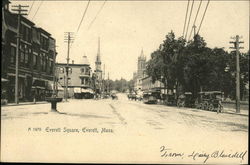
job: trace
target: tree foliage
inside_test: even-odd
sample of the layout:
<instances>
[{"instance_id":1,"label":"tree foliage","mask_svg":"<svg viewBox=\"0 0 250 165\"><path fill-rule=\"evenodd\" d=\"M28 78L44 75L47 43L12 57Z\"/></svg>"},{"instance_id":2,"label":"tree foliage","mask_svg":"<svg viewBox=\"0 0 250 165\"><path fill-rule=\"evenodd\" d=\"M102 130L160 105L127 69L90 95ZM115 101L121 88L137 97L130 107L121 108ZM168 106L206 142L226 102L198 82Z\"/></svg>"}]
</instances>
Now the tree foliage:
<instances>
[{"instance_id":1,"label":"tree foliage","mask_svg":"<svg viewBox=\"0 0 250 165\"><path fill-rule=\"evenodd\" d=\"M152 77L153 83L157 80L161 81L166 84L167 89L172 89L181 87L182 92L192 92L194 96L198 96L196 94L202 90L204 91L219 90L224 92L226 96L234 96L235 94L235 57L235 52L228 53L222 48L214 48L212 49L208 47L206 42L201 36L197 35L194 36L193 40L187 43L183 38L176 38L173 31L167 34L165 39L156 51L152 52L151 57L147 64L146 70L148 75ZM241 89L243 92L244 87L249 81L248 62L249 64L249 52L244 54L240 54L241 85ZM230 68L227 72L226 68Z\"/></svg>"}]
</instances>

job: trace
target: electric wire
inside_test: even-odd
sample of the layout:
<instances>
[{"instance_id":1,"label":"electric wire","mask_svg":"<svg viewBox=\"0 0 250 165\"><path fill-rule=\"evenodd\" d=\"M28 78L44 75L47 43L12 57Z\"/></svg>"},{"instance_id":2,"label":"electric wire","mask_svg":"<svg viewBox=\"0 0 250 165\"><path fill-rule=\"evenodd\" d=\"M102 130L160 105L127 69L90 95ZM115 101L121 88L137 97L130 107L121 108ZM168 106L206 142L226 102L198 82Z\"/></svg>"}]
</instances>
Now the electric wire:
<instances>
[{"instance_id":1,"label":"electric wire","mask_svg":"<svg viewBox=\"0 0 250 165\"><path fill-rule=\"evenodd\" d=\"M103 8L107 0L105 0L100 8L97 13L93 20L91 22L88 28L88 31L96 19L98 15L99 15Z\"/></svg>"},{"instance_id":2,"label":"electric wire","mask_svg":"<svg viewBox=\"0 0 250 165\"><path fill-rule=\"evenodd\" d=\"M37 13L41 6L43 2L42 0L38 7L33 17L32 16L32 21L34 19Z\"/></svg>"},{"instance_id":3,"label":"electric wire","mask_svg":"<svg viewBox=\"0 0 250 165\"><path fill-rule=\"evenodd\" d=\"M32 3L30 9L28 13L29 16L30 12L31 11L35 1L32 1Z\"/></svg>"},{"instance_id":4,"label":"electric wire","mask_svg":"<svg viewBox=\"0 0 250 165\"><path fill-rule=\"evenodd\" d=\"M210 0L208 0L204 13L202 19L200 23L199 28L197 32L198 35L202 24L207 10Z\"/></svg>"},{"instance_id":5,"label":"electric wire","mask_svg":"<svg viewBox=\"0 0 250 165\"><path fill-rule=\"evenodd\" d=\"M196 14L195 19L193 23L193 26L192 27L194 27L198 16L199 12L202 2L202 0L200 0L199 6ZM192 32L193 32L193 28L192 28L189 36L188 40L189 42Z\"/></svg>"},{"instance_id":6,"label":"electric wire","mask_svg":"<svg viewBox=\"0 0 250 165\"><path fill-rule=\"evenodd\" d=\"M189 17L189 21L188 21L186 33L185 38L186 39L189 27L190 20L191 18L192 12L194 1L194 0L192 2L191 9Z\"/></svg>"},{"instance_id":7,"label":"electric wire","mask_svg":"<svg viewBox=\"0 0 250 165\"><path fill-rule=\"evenodd\" d=\"M184 25L183 32L182 36L184 37L184 33L186 28L186 22L189 8L189 4L190 0L188 0L188 2L186 12L185 21Z\"/></svg>"},{"instance_id":8,"label":"electric wire","mask_svg":"<svg viewBox=\"0 0 250 165\"><path fill-rule=\"evenodd\" d=\"M81 26L83 20L85 16L90 3L90 0L89 0L86 7L80 22L78 26L77 31L78 32Z\"/></svg>"}]
</instances>

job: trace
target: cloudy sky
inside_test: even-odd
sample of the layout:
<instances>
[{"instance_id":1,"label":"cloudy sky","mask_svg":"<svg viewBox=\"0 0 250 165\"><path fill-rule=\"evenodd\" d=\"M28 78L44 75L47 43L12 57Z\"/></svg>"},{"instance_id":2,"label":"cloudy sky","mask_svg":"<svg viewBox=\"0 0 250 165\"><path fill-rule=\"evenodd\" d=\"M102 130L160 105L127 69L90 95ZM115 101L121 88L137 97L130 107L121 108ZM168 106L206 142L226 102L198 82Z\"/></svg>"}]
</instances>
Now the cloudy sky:
<instances>
[{"instance_id":1,"label":"cloudy sky","mask_svg":"<svg viewBox=\"0 0 250 165\"><path fill-rule=\"evenodd\" d=\"M11 0L12 4L23 4L30 5L30 11L28 16L36 25L45 29L56 39L58 55L57 62L66 62L67 50L67 45L64 41L64 32L74 32L75 39L70 51L70 59L75 61L75 63L79 63L83 55L86 53L93 69L97 51L98 36L101 40L101 55L102 63L105 64L106 72L106 76L109 71L110 79L117 79L124 78L128 80L132 78L133 72L136 71L137 59L142 49L149 60L150 53L157 49L164 39L167 33L173 30L177 37L181 37L183 30L186 10L188 1L170 1L166 0L158 1L114 1L106 1L101 11L96 15L105 1L90 1L86 14L77 33L77 29L87 5L88 1L71 1L61 0L27 1ZM244 0L238 1L215 1L211 0L208 7L205 17L200 30L200 34L205 40L210 48L217 47L225 47L226 51L231 46L229 43L231 37L237 35L242 36L245 43L241 45L244 46L243 52L249 51L249 2ZM195 0L191 17L188 34L189 35L192 24L199 5L199 1ZM207 1L203 0L197 20L196 26L199 26ZM191 8L192 0L189 4Z\"/></svg>"}]
</instances>

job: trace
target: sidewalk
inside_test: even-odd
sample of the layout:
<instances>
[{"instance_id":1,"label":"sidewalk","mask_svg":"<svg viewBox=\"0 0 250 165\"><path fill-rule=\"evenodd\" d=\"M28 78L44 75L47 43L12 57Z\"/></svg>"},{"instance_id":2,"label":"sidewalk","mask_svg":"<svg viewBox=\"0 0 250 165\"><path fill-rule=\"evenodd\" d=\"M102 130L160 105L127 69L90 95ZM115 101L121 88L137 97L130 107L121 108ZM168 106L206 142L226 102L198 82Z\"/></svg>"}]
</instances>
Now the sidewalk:
<instances>
[{"instance_id":1,"label":"sidewalk","mask_svg":"<svg viewBox=\"0 0 250 165\"><path fill-rule=\"evenodd\" d=\"M236 113L236 109L230 108L224 108L223 111L223 113L227 113L230 114L239 115L248 116L249 114L249 110L241 109L240 108L240 113Z\"/></svg>"},{"instance_id":2,"label":"sidewalk","mask_svg":"<svg viewBox=\"0 0 250 165\"><path fill-rule=\"evenodd\" d=\"M37 102L19 102L19 104L14 103L10 103L3 105L0 106L2 107L9 106L13 106L26 105L30 105L41 104L45 104L50 102L44 101L39 101Z\"/></svg>"}]
</instances>

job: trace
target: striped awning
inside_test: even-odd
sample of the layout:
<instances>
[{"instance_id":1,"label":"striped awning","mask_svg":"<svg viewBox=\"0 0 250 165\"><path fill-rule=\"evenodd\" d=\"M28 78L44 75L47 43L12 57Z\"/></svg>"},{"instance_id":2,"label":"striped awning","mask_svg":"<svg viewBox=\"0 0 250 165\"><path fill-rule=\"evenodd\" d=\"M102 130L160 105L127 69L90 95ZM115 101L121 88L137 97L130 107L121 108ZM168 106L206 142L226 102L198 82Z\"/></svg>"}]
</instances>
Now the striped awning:
<instances>
[{"instance_id":1,"label":"striped awning","mask_svg":"<svg viewBox=\"0 0 250 165\"><path fill-rule=\"evenodd\" d=\"M1 78L1 82L7 82L10 81L4 78Z\"/></svg>"}]
</instances>

